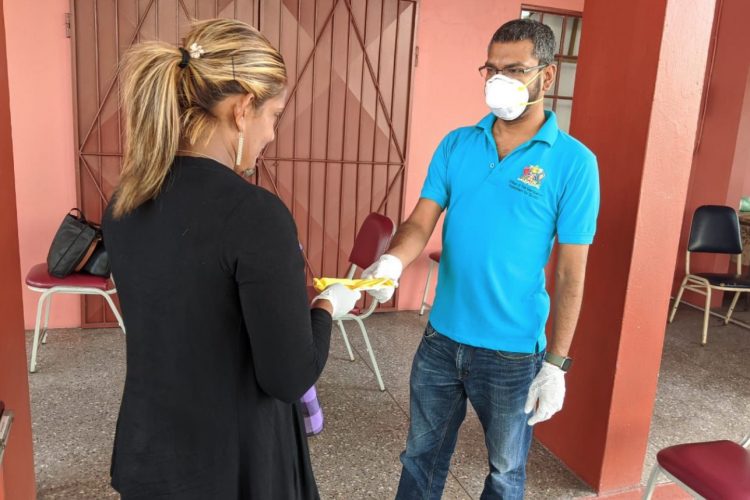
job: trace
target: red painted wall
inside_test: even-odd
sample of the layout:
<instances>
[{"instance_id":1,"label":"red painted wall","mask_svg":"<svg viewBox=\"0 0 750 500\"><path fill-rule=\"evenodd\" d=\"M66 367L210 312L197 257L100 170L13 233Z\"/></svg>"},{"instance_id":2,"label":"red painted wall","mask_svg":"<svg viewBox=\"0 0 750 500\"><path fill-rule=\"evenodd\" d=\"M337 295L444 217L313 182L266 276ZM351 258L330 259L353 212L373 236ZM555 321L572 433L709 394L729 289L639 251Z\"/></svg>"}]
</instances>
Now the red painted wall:
<instances>
[{"instance_id":1,"label":"red painted wall","mask_svg":"<svg viewBox=\"0 0 750 500\"><path fill-rule=\"evenodd\" d=\"M742 116L735 153L735 163L742 164L734 170L743 170L746 174L744 180L741 196L746 196L750 197L750 69L746 79L745 95L743 106Z\"/></svg>"},{"instance_id":2,"label":"red painted wall","mask_svg":"<svg viewBox=\"0 0 750 500\"><path fill-rule=\"evenodd\" d=\"M5 35L3 19L3 6L0 4L0 242L0 267L3 271L0 275L0 360L0 398L6 403L6 407L14 411L16 418L9 439L0 476L0 500L32 500L35 496L34 472L28 387L22 304L14 177L13 148L11 130Z\"/></svg>"},{"instance_id":3,"label":"red painted wall","mask_svg":"<svg viewBox=\"0 0 750 500\"><path fill-rule=\"evenodd\" d=\"M745 88L740 121L735 150L733 165L733 175L739 176L743 176L742 187L739 196L750 196L750 70L749 68L745 82ZM736 181L731 181L730 185L739 185L739 179ZM750 261L746 264L750 265Z\"/></svg>"},{"instance_id":4,"label":"red painted wall","mask_svg":"<svg viewBox=\"0 0 750 500\"><path fill-rule=\"evenodd\" d=\"M692 215L698 206L706 204L728 205L738 209L740 196L744 193L750 195L750 145L750 99L748 95L748 70L750 66L750 52L746 43L747 21L750 17L750 3L745 0L717 0L719 11L716 29L717 34L714 61L708 68L709 75L702 134L693 161L689 192L683 220L673 291L675 295L686 270L684 262ZM709 255L694 255L690 263L693 270L705 272L726 272L730 265L728 257ZM686 294L688 300L701 305L705 303L705 297ZM720 300L720 295L713 304L717 306Z\"/></svg>"},{"instance_id":5,"label":"red painted wall","mask_svg":"<svg viewBox=\"0 0 750 500\"><path fill-rule=\"evenodd\" d=\"M64 14L70 10L70 0L38 0L32 1L0 0L4 2L8 65L8 83L11 94L10 107L12 118L19 243L22 277L33 265L45 261L50 242L63 217L71 207L77 206L74 148L71 61L71 39L66 38ZM52 328L76 327L81 325L80 297L72 295L59 295L51 309L50 324ZM25 327L33 330L38 295L23 287ZM33 40L29 38L29 28L33 26Z\"/></svg>"},{"instance_id":6,"label":"red painted wall","mask_svg":"<svg viewBox=\"0 0 750 500\"><path fill-rule=\"evenodd\" d=\"M601 177L602 201L598 233L590 254L583 309L571 353L576 362L567 378L568 393L563 412L538 429L538 438L577 474L601 493L636 488L640 483L661 356L667 308L675 261L674 252L664 250L677 247L692 160L693 139L695 134L715 0L696 0L688 10L678 2L663 0L586 1L571 132L598 155Z\"/></svg>"},{"instance_id":7,"label":"red painted wall","mask_svg":"<svg viewBox=\"0 0 750 500\"><path fill-rule=\"evenodd\" d=\"M741 115L738 127L737 139L734 154L732 172L730 180L730 193L728 199L730 204L734 198L739 204L739 198L744 197L750 197L750 70L749 68L745 82L744 97L741 108ZM750 270L750 259L743 259L743 273L747 274Z\"/></svg>"}]
</instances>

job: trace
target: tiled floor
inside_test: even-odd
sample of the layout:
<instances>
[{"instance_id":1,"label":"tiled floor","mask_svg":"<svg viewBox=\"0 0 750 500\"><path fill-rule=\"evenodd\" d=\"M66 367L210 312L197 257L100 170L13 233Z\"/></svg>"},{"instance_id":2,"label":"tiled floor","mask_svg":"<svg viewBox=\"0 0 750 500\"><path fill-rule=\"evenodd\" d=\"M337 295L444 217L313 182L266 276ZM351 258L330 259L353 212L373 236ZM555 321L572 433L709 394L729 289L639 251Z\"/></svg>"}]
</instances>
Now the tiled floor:
<instances>
[{"instance_id":1,"label":"tiled floor","mask_svg":"<svg viewBox=\"0 0 750 500\"><path fill-rule=\"evenodd\" d=\"M352 343L357 352L355 362L348 361L340 336L335 332L330 359L318 385L319 396L324 409L326 425L324 432L309 441L320 492L324 499L393 498L400 471L398 456L405 442L408 425L408 375L413 354L426 321L412 312L375 315L367 323L387 390L381 393L365 362L366 352L356 328L349 327ZM54 331L40 353L39 371L30 377L39 499L97 499L117 496L108 485L108 470L114 426L124 374L124 338L118 330ZM750 385L747 360L750 355L750 332L735 326L721 327L713 320L708 347L699 347L700 313L684 307L668 330L644 476L644 480L657 449L673 443L722 437L739 438L750 426ZM479 498L487 468L481 428L471 410L462 428L444 498L449 499ZM591 491L538 443L533 445L529 460L527 498L554 499L591 495ZM740 312L737 317L750 319L750 313Z\"/></svg>"}]
</instances>

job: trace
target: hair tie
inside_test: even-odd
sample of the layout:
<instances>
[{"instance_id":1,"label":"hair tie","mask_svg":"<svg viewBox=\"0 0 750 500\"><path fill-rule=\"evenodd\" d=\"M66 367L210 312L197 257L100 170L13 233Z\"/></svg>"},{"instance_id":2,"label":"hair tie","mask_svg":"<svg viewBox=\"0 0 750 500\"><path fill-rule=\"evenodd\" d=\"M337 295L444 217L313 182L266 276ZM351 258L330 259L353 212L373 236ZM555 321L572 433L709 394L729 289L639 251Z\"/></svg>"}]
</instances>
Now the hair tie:
<instances>
[{"instance_id":1,"label":"hair tie","mask_svg":"<svg viewBox=\"0 0 750 500\"><path fill-rule=\"evenodd\" d=\"M182 57L181 61L179 64L179 68L183 69L188 66L191 56L189 52L185 49L183 47L179 47L180 52Z\"/></svg>"}]
</instances>

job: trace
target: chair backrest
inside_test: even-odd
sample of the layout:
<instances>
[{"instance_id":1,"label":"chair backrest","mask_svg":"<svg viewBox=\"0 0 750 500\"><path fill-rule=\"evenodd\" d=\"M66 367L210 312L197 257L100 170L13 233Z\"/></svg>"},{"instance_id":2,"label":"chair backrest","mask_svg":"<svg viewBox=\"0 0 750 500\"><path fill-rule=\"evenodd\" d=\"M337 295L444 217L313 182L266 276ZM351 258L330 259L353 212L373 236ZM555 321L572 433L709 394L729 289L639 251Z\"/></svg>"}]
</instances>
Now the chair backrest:
<instances>
[{"instance_id":1,"label":"chair backrest","mask_svg":"<svg viewBox=\"0 0 750 500\"><path fill-rule=\"evenodd\" d=\"M379 258L387 249L393 236L394 228L394 224L392 220L387 217L377 213L370 213L363 223L356 236L352 250L349 257L350 262L361 268L367 268Z\"/></svg>"},{"instance_id":2,"label":"chair backrest","mask_svg":"<svg viewBox=\"0 0 750 500\"><path fill-rule=\"evenodd\" d=\"M740 232L739 221L736 211L728 206L706 205L697 208L693 217L688 248L688 252L705 253L734 254L741 254L743 249Z\"/></svg>"}]
</instances>

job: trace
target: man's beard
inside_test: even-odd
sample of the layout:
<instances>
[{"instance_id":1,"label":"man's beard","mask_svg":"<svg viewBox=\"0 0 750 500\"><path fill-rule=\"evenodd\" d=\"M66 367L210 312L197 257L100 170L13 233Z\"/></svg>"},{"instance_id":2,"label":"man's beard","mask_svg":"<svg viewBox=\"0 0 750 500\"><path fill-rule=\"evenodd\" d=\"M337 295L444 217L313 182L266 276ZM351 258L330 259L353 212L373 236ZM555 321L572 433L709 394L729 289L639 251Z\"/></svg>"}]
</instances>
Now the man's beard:
<instances>
[{"instance_id":1,"label":"man's beard","mask_svg":"<svg viewBox=\"0 0 750 500\"><path fill-rule=\"evenodd\" d=\"M541 93L542 87L542 79L541 77L537 79L536 84L536 89L533 96L531 94L529 97L529 102L531 102L536 101L539 97Z\"/></svg>"},{"instance_id":2,"label":"man's beard","mask_svg":"<svg viewBox=\"0 0 750 500\"><path fill-rule=\"evenodd\" d=\"M542 80L540 76L536 81L535 90L532 96L530 91L528 101L531 102L535 101L540 97L542 88ZM526 105L524 111L515 119L511 122L515 122L523 119L527 113L531 106Z\"/></svg>"}]
</instances>

